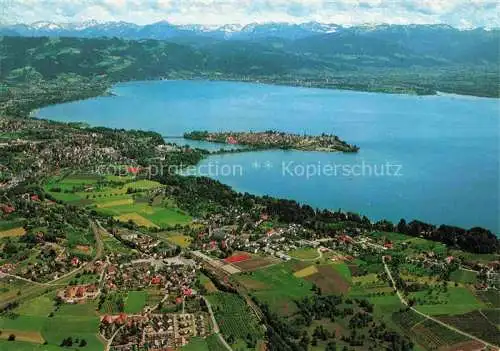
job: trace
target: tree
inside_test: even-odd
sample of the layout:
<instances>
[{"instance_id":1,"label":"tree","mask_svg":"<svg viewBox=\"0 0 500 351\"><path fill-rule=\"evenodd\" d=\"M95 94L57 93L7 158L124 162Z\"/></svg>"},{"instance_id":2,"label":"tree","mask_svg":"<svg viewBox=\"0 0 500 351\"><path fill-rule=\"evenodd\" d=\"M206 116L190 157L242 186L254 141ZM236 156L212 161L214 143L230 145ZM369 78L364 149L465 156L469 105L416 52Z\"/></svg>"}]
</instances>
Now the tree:
<instances>
[{"instance_id":1,"label":"tree","mask_svg":"<svg viewBox=\"0 0 500 351\"><path fill-rule=\"evenodd\" d=\"M86 340L84 339L82 339L79 344L79 347L85 347L87 344Z\"/></svg>"},{"instance_id":2,"label":"tree","mask_svg":"<svg viewBox=\"0 0 500 351\"><path fill-rule=\"evenodd\" d=\"M15 341L16 337L14 334L10 334L8 338L8 341Z\"/></svg>"}]
</instances>

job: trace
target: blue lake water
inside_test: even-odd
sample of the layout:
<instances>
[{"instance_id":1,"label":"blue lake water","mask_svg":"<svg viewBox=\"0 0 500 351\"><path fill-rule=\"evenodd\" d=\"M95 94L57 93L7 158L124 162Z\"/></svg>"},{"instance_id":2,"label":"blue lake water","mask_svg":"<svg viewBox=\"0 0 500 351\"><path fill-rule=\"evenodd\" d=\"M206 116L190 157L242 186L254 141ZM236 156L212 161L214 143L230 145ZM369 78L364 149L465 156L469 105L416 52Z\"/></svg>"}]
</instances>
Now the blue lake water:
<instances>
[{"instance_id":1,"label":"blue lake water","mask_svg":"<svg viewBox=\"0 0 500 351\"><path fill-rule=\"evenodd\" d=\"M332 133L349 142L360 146L360 152L355 154L285 151L266 151L212 156L202 162L200 173L206 173L210 166L211 176L241 191L294 199L320 208L341 209L367 214L373 220L384 218L396 221L401 218L422 220L437 224L442 223L467 227L483 226L496 232L500 231L499 190L499 100L448 95L423 97L226 82L186 81L155 81L117 84L113 90L116 96L102 97L47 107L40 110L37 116L62 121L84 121L90 124L119 128L154 130L171 137L193 130L228 131L264 130L273 129L288 132L313 134ZM184 145L184 140L168 139ZM206 143L196 143L196 147L203 147ZM221 145L214 145L211 150L219 149ZM235 174L225 175L230 168Z\"/></svg>"}]
</instances>

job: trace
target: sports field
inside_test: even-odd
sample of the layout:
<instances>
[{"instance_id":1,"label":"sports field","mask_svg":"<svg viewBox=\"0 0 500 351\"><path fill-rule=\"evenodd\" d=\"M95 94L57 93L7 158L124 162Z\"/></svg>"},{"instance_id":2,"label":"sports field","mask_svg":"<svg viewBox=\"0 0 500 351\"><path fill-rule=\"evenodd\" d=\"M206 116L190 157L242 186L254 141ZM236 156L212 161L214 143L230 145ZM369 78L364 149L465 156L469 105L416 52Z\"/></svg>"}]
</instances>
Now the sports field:
<instances>
[{"instance_id":1,"label":"sports field","mask_svg":"<svg viewBox=\"0 0 500 351\"><path fill-rule=\"evenodd\" d=\"M313 260L319 257L319 255L316 249L312 248L301 248L288 252L288 255L294 258L302 260Z\"/></svg>"}]
</instances>

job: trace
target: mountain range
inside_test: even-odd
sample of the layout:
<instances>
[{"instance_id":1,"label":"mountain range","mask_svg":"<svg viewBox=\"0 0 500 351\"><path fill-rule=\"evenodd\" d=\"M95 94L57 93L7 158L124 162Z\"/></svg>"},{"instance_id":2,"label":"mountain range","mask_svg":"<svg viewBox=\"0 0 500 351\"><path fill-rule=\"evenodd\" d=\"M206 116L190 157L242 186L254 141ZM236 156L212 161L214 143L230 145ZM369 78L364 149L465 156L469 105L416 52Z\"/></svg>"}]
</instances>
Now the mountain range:
<instances>
[{"instance_id":1,"label":"mountain range","mask_svg":"<svg viewBox=\"0 0 500 351\"><path fill-rule=\"evenodd\" d=\"M313 22L301 24L278 23L252 24L245 25L231 24L219 26L189 25L176 25L163 21L142 26L125 22L112 22L102 23L95 21L91 21L80 23L56 23L39 21L31 24L18 24L0 27L0 31L4 34L24 36L46 36L91 37L118 37L128 39L154 39L163 40L178 37L197 36L228 40L233 39L257 39L271 36L286 39L294 39L303 38L311 35L334 32L342 27L336 25Z\"/></svg>"},{"instance_id":2,"label":"mountain range","mask_svg":"<svg viewBox=\"0 0 500 351\"><path fill-rule=\"evenodd\" d=\"M302 24L274 23L210 27L198 25L179 26L164 22L141 26L124 22L61 24L38 22L31 25L15 25L0 27L0 49L2 53L0 60L0 80L12 84L42 79L47 80L57 79L62 72L72 72L82 77L104 77L111 82L135 79L178 78L200 78L266 81L275 83L374 91L409 92L424 94L440 91L483 96L499 96L500 30L473 29L461 30L445 25L385 25L349 27L311 22Z\"/></svg>"},{"instance_id":3,"label":"mountain range","mask_svg":"<svg viewBox=\"0 0 500 351\"><path fill-rule=\"evenodd\" d=\"M280 23L249 24L244 26L231 24L220 26L186 25L176 25L164 21L146 25L140 25L124 22L113 22L101 23L94 21L79 23L65 23L37 22L30 25L18 24L0 27L0 35L9 36L40 37L67 37L88 38L113 37L131 40L142 40L147 39L162 40L217 50L226 50L228 46L223 42L236 42L240 44L237 50L250 46L266 47L270 50L280 50L325 59L334 57L352 55L355 61L367 56L388 58L392 66L405 66L409 61L413 65L429 65L457 63L478 64L490 63L497 64L499 59L500 30L479 28L468 30L460 30L447 25L369 25L351 27L313 22L300 24ZM375 59L374 66L384 65L384 60Z\"/></svg>"}]
</instances>

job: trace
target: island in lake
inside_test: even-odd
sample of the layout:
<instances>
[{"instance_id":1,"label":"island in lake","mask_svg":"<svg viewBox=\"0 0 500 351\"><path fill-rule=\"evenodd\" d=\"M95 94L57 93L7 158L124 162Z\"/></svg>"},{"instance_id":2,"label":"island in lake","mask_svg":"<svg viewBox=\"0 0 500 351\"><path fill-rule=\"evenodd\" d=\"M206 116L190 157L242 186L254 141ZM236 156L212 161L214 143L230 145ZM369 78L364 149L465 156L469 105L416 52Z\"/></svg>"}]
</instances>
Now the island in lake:
<instances>
[{"instance_id":1,"label":"island in lake","mask_svg":"<svg viewBox=\"0 0 500 351\"><path fill-rule=\"evenodd\" d=\"M184 138L194 140L230 144L237 144L247 146L256 149L270 149L274 148L281 149L291 149L307 151L342 152L358 152L359 147L355 145L351 145L334 135L323 134L316 136L293 134L269 130L262 132L220 132L194 131L184 134Z\"/></svg>"}]
</instances>

